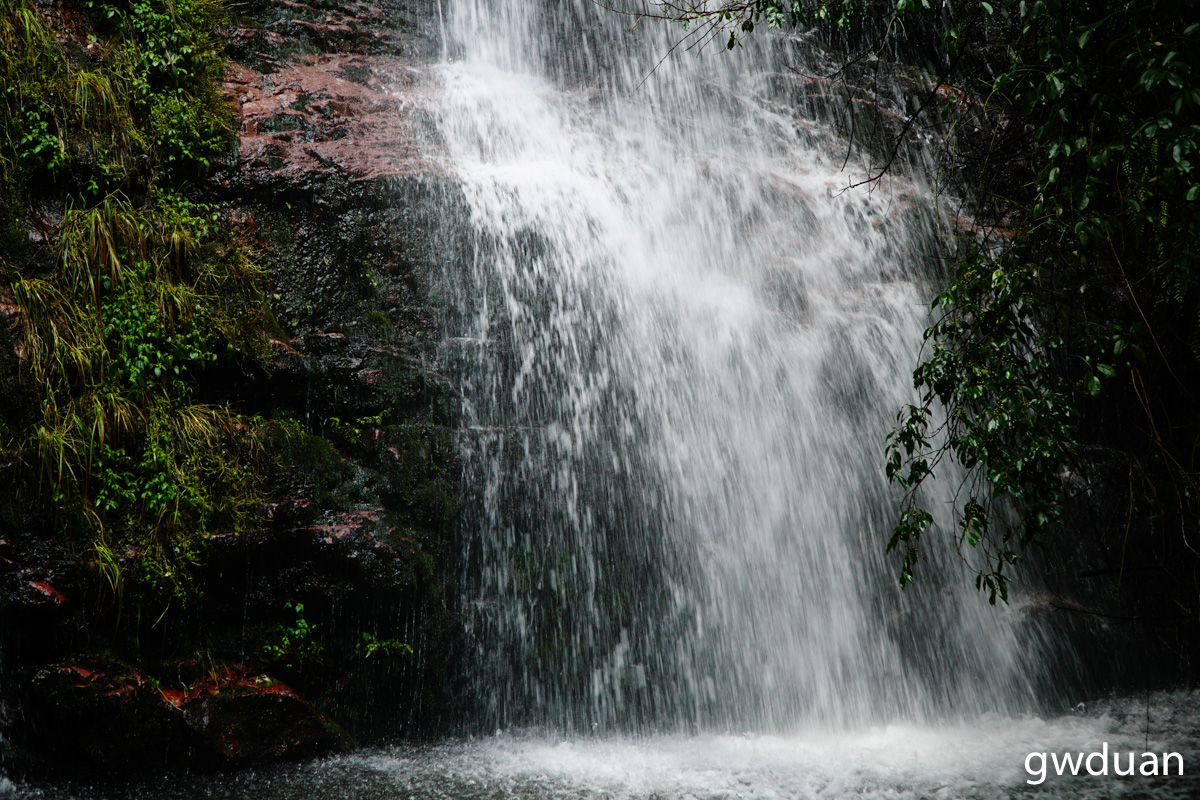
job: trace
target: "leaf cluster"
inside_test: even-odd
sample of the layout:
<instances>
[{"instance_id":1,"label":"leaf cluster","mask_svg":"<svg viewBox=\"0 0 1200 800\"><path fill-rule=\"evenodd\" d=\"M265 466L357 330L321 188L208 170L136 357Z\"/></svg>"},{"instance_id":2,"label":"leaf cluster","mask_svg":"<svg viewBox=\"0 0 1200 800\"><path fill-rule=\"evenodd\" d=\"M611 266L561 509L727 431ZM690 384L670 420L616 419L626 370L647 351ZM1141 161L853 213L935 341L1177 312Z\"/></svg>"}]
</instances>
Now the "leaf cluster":
<instances>
[{"instance_id":1,"label":"leaf cluster","mask_svg":"<svg viewBox=\"0 0 1200 800\"><path fill-rule=\"evenodd\" d=\"M280 664L293 671L301 671L306 663L312 663L320 657L322 646L316 637L317 626L306 619L304 604L297 602L290 602L285 605L293 618L289 623L276 625L269 640L261 646L261 654L269 660Z\"/></svg>"},{"instance_id":2,"label":"leaf cluster","mask_svg":"<svg viewBox=\"0 0 1200 800\"><path fill-rule=\"evenodd\" d=\"M257 423L231 410L202 402L202 387L213 365L263 353L270 317L254 252L222 227L223 208L186 197L182 183L203 172L230 141L227 114L215 84L222 65L214 33L221 9L209 0L86 3L93 29L86 53L28 0L0 0L0 201L11 208L5 224L14 225L36 201L50 208L59 203L61 218L45 223L39 248L19 229L0 239L0 291L17 308L17 326L10 335L21 366L6 389L35 398L19 417L4 420L5 446L26 470L11 491L20 493L86 552L108 585L119 595L129 575L186 599L194 589L192 576L211 530L244 528L259 513L261 478L253 467Z\"/></svg>"},{"instance_id":3,"label":"leaf cluster","mask_svg":"<svg viewBox=\"0 0 1200 800\"><path fill-rule=\"evenodd\" d=\"M233 143L229 112L218 93L217 82L223 63L213 31L219 7L207 0L173 3L142 0L127 6L86 2L94 27L87 56L59 41L66 38L29 0L0 0L0 179L11 185L75 191L91 203L114 191L145 191L158 182L196 177Z\"/></svg>"},{"instance_id":4,"label":"leaf cluster","mask_svg":"<svg viewBox=\"0 0 1200 800\"><path fill-rule=\"evenodd\" d=\"M945 315L926 332L929 353L913 375L922 403L903 412L889 443L888 476L907 490L904 509L889 546L904 550L900 581L910 582L924 517L914 491L943 457L953 456L983 480L959 493L958 542L987 551L977 582L993 599L1007 597L1008 567L1058 519L1066 475L1082 444L1099 444L1089 419L1109 414L1143 413L1146 423L1107 444L1164 460L1176 476L1190 483L1197 438L1194 383L1178 375L1196 376L1200 330L1196 326L1200 289L1194 244L1200 234L1200 189L1192 165L1200 131L1200 86L1193 75L1192 54L1200 51L1200 24L1192 23L1197 5L1187 0L1144 0L1117 9L1066 0L1007 3L998 31L1005 50L1002 70L973 87L1002 113L1000 126L1027 130L1028 173L1017 193L992 196L992 213L1018 220L1007 246L980 248L969 242L933 307ZM943 438L932 443L922 432L940 406L947 418ZM1008 503L1018 511L1015 522L997 524L996 502ZM1156 432L1166 427L1177 432L1170 443ZM985 193L997 186L985 178L976 188ZM1151 391L1163 397L1160 403L1145 402ZM1131 409L1130 387L1141 401Z\"/></svg>"},{"instance_id":5,"label":"leaf cluster","mask_svg":"<svg viewBox=\"0 0 1200 800\"><path fill-rule=\"evenodd\" d=\"M24 459L39 474L40 501L58 511L67 530L115 556L104 563L136 562L183 593L208 530L243 527L258 511L259 480L245 465L252 456L251 422L224 408L198 403L195 394L206 368L216 362L226 342L218 331L230 325L227 298L204 293L199 286L213 263L199 256L200 243L180 247L180 241L194 241L196 230L169 229L119 197L110 197L96 207L69 211L59 228L57 269L47 277L11 275L21 322L19 341L25 374L41 396L41 417L30 421L24 437ZM257 274L225 277L227 281L255 282Z\"/></svg>"}]
</instances>

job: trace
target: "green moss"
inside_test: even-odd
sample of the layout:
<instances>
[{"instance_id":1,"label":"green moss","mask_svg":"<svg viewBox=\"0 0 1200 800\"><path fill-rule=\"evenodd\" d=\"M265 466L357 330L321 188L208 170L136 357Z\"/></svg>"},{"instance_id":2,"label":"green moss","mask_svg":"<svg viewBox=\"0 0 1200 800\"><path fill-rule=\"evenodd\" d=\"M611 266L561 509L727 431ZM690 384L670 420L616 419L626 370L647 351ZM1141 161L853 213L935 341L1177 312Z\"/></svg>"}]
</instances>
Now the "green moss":
<instances>
[{"instance_id":1,"label":"green moss","mask_svg":"<svg viewBox=\"0 0 1200 800\"><path fill-rule=\"evenodd\" d=\"M178 188L180 181L202 173L231 140L228 114L215 85L222 65L214 32L221 8L208 0L84 4L106 45L99 68L62 47L48 20L27 0L0 0L0 200L6 211L0 235L0 291L10 292L22 322L17 336L23 370L7 379L40 401L10 422L25 474L9 491L41 505L45 518L91 556L89 561L115 594L127 588L129 579L167 587L175 596L186 597L209 530L247 526L261 502L261 477L250 468L259 424L229 409L198 403L198 386L232 347L244 353L266 353L265 331L273 327L254 253L220 226L222 208L189 200ZM60 223L48 232L50 248L36 251L21 227L34 192L65 209Z\"/></svg>"},{"instance_id":2,"label":"green moss","mask_svg":"<svg viewBox=\"0 0 1200 800\"><path fill-rule=\"evenodd\" d=\"M378 335L385 335L394 331L390 321L385 314L379 311L369 311L366 316L367 320L375 329Z\"/></svg>"},{"instance_id":3,"label":"green moss","mask_svg":"<svg viewBox=\"0 0 1200 800\"><path fill-rule=\"evenodd\" d=\"M263 467L273 485L285 491L308 487L318 493L331 493L352 477L353 470L327 440L305 432L295 423L272 421L263 426L261 435Z\"/></svg>"},{"instance_id":4,"label":"green moss","mask_svg":"<svg viewBox=\"0 0 1200 800\"><path fill-rule=\"evenodd\" d=\"M27 0L0 0L0 276L0 303L18 306L19 327L0 335L0 512L25 526L22 545L74 559L83 598L61 640L71 652L108 650L144 664L212 652L234 659L270 657L275 667L339 673L350 662L372 666L403 658L402 631L374 617L336 626L319 593L305 599L311 635L300 636L301 609L248 609L248 624L225 626L230 599L251 595L230 587L247 578L249 558L272 592L303 590L313 543L303 520L276 519L271 533L259 536L266 499L308 498L312 516L388 506L387 519L371 530L381 540L397 536L395 559L382 549L352 549L345 564L331 563L329 580L350 607L367 593L383 602L411 602L413 568L426 586L435 584L434 554L456 502L446 432L433 426L386 426L377 386L325 384L315 364L342 354L340 340L305 338L304 370L286 369L268 392L246 391L268 371L268 338L287 339L269 306L261 246L278 262L299 261L332 276L349 275L332 299L350 304L377 292L365 262L306 250L296 224L319 217L311 197L301 193L255 216L261 240L238 234L230 208L192 193L231 140L228 110L218 95L220 63L214 30L224 11L211 0L108 0L85 3L102 55L84 54ZM293 326L328 316L329 297L313 297L309 271L293 270L295 284L271 287ZM247 409L297 402L292 380L321 385L306 401L334 444L305 430L298 410L251 415ZM385 427L403 457L364 466L386 444L373 431ZM366 321L382 335L393 333L389 317L377 311ZM360 317L347 315L346 330L361 333ZM271 399L284 384L288 399Z\"/></svg>"},{"instance_id":5,"label":"green moss","mask_svg":"<svg viewBox=\"0 0 1200 800\"><path fill-rule=\"evenodd\" d=\"M133 552L146 580L168 582L178 594L187 594L192 567L199 561L207 531L244 526L259 504L259 479L247 469L256 423L226 409L196 403L196 388L221 348L218 319L227 317L231 299L200 293L194 279L204 271L190 268L182 235L174 235L150 209L139 210L115 199L95 208L69 212L60 229L58 265L48 278L17 277L13 291L23 319L22 345L31 378L42 393L41 416L25 421L24 460L37 474L38 497L47 508L66 509L61 523L68 533L95 551L95 560L115 590L124 582L115 552Z\"/></svg>"}]
</instances>

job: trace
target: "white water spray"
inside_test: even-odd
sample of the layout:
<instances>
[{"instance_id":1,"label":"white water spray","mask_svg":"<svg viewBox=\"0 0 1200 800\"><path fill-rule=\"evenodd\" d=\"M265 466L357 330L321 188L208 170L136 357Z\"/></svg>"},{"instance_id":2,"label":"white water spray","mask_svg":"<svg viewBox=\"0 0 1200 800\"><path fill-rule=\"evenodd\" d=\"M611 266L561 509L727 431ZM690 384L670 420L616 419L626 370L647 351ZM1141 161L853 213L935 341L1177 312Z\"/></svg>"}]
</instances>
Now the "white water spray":
<instances>
[{"instance_id":1,"label":"white water spray","mask_svg":"<svg viewBox=\"0 0 1200 800\"><path fill-rule=\"evenodd\" d=\"M463 451L466 475L464 614L480 664L474 684L488 722L589 730L643 725L656 729L776 730L1020 709L1030 704L1036 664L1017 632L1018 614L986 607L953 554L926 564L920 588L903 593L896 587L894 561L883 553L896 503L883 475L883 443L897 410L907 403L936 263L938 219L930 193L904 180L844 191L852 173L840 169L845 150L828 122L776 97L778 42L762 41L733 54L680 52L654 68L682 31L669 28L624 31L625 21L583 0L452 0L446 8L450 41L437 124L466 202L474 259L445 276L455 298L444 353L463 393Z\"/></svg>"}]
</instances>

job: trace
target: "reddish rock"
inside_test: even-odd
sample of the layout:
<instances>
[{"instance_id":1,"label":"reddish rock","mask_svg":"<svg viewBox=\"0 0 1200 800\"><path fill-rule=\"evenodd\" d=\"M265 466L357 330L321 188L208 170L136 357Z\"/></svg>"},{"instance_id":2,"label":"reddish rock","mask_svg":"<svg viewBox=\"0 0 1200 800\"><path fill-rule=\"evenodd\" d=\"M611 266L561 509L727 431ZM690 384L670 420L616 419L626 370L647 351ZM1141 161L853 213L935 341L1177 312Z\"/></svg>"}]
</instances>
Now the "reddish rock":
<instances>
[{"instance_id":1,"label":"reddish rock","mask_svg":"<svg viewBox=\"0 0 1200 800\"><path fill-rule=\"evenodd\" d=\"M429 157L429 147L415 133L421 122L422 97L432 83L429 55L435 52L431 28L418 20L435 18L436 10L432 4L407 0L380 6L343 0L317 3L273 0L239 22L221 29L231 61L222 79L227 98L237 111L240 143L237 170L222 181L239 183L242 190L278 191L283 188L310 188L326 178L339 185L374 181L381 178L437 173L437 160Z\"/></svg>"},{"instance_id":2,"label":"reddish rock","mask_svg":"<svg viewBox=\"0 0 1200 800\"><path fill-rule=\"evenodd\" d=\"M181 714L163 699L142 673L120 662L86 662L43 667L33 677L23 710L30 720L30 732L43 749L57 754L86 771L154 772L189 751L189 734Z\"/></svg>"},{"instance_id":3,"label":"reddish rock","mask_svg":"<svg viewBox=\"0 0 1200 800\"><path fill-rule=\"evenodd\" d=\"M355 378L365 385L375 387L381 384L383 375L382 370L378 369L367 368L362 369L355 373Z\"/></svg>"},{"instance_id":4,"label":"reddish rock","mask_svg":"<svg viewBox=\"0 0 1200 800\"><path fill-rule=\"evenodd\" d=\"M160 688L143 673L120 661L100 660L42 667L33 678L28 709L34 734L44 748L77 762L86 771L149 773L173 766L204 764L222 767L239 767L285 758L312 756L340 743L327 722L288 686L268 676L233 666L209 672L189 687Z\"/></svg>"},{"instance_id":5,"label":"reddish rock","mask_svg":"<svg viewBox=\"0 0 1200 800\"><path fill-rule=\"evenodd\" d=\"M337 53L302 55L287 63L271 62L271 72L261 72L237 63L227 69L224 86L231 103L240 111L239 157L242 180L252 184L279 182L307 185L314 177L334 176L353 181L436 172L435 166L414 134L413 100L426 92L427 73L396 57ZM347 79L344 75L364 75L362 82Z\"/></svg>"},{"instance_id":6,"label":"reddish rock","mask_svg":"<svg viewBox=\"0 0 1200 800\"><path fill-rule=\"evenodd\" d=\"M206 746L220 758L237 765L316 754L333 742L331 731L323 719L288 686L265 676L236 675L194 690L190 696L179 699L184 719L191 730L198 734Z\"/></svg>"},{"instance_id":7,"label":"reddish rock","mask_svg":"<svg viewBox=\"0 0 1200 800\"><path fill-rule=\"evenodd\" d=\"M304 372L305 368L303 357L290 344L274 339L269 339L268 344L270 354L268 366L272 373L279 374L287 373L300 374Z\"/></svg>"},{"instance_id":8,"label":"reddish rock","mask_svg":"<svg viewBox=\"0 0 1200 800\"><path fill-rule=\"evenodd\" d=\"M0 326L9 329L14 329L18 326L20 319L20 309L17 305L3 302L0 302Z\"/></svg>"},{"instance_id":9,"label":"reddish rock","mask_svg":"<svg viewBox=\"0 0 1200 800\"><path fill-rule=\"evenodd\" d=\"M69 599L60 591L48 583L41 581L27 581L27 585L39 595L54 605L61 607L66 607L70 605Z\"/></svg>"}]
</instances>

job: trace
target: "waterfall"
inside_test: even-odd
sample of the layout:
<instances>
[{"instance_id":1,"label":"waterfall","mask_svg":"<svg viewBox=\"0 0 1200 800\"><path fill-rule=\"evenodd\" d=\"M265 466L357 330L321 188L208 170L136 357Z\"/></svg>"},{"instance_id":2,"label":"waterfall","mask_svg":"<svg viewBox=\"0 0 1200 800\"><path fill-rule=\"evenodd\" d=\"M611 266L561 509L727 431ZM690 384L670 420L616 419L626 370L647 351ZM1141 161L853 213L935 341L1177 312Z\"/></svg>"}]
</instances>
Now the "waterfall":
<instances>
[{"instance_id":1,"label":"waterfall","mask_svg":"<svg viewBox=\"0 0 1200 800\"><path fill-rule=\"evenodd\" d=\"M884 553L898 498L883 476L883 443L898 410L912 400L911 380L937 274L941 215L918 166L873 185L847 189L865 170L820 112L797 103L780 64L791 43L783 36L758 36L733 52L674 46L688 31L617 16L587 0L447 0L447 44L435 121L449 170L461 185L471 256L444 275L450 304L441 358L462 394L461 450L464 466L462 617L473 667L471 690L485 724L577 730L784 730L1018 711L1032 704L1039 660L1020 613L987 607L949 539L928 549L917 587L902 592L895 583L896 561ZM931 505L946 508L961 475L946 474Z\"/></svg>"}]
</instances>

